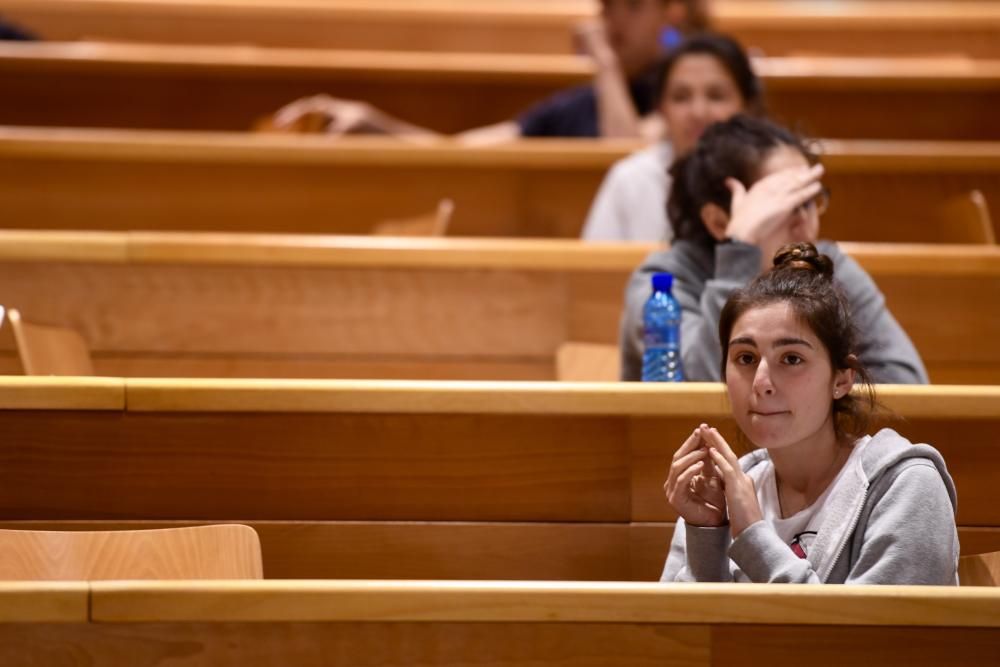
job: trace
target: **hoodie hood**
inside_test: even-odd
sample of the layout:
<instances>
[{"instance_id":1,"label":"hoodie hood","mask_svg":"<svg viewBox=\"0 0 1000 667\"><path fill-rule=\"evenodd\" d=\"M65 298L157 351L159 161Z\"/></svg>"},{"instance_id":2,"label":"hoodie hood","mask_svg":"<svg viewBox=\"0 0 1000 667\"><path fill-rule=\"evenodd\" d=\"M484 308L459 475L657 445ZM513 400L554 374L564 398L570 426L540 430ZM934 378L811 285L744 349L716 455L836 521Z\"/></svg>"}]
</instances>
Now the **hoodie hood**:
<instances>
[{"instance_id":1,"label":"hoodie hood","mask_svg":"<svg viewBox=\"0 0 1000 667\"><path fill-rule=\"evenodd\" d=\"M826 581L857 525L870 487L885 473L907 460L919 458L932 462L943 480L951 501L953 512L957 511L957 494L954 483L939 452L928 444L913 444L894 430L887 428L881 430L869 439L858 440L865 445L859 456L851 458L826 503L829 508L816 541L811 548L808 559L821 580ZM766 450L762 449L749 453L740 459L742 468L757 484L772 463Z\"/></svg>"}]
</instances>

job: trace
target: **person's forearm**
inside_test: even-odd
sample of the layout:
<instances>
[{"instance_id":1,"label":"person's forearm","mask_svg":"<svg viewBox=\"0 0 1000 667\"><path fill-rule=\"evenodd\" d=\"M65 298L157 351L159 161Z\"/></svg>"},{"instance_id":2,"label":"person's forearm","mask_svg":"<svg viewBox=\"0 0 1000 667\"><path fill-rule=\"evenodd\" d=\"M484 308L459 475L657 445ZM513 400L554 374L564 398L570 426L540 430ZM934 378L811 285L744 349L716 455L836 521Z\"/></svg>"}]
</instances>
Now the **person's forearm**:
<instances>
[{"instance_id":1,"label":"person's forearm","mask_svg":"<svg viewBox=\"0 0 1000 667\"><path fill-rule=\"evenodd\" d=\"M382 133L401 138L418 140L439 139L446 136L432 130L405 121L390 115L379 109L373 109L370 123L373 129Z\"/></svg>"},{"instance_id":2,"label":"person's forearm","mask_svg":"<svg viewBox=\"0 0 1000 667\"><path fill-rule=\"evenodd\" d=\"M601 137L628 138L640 138L640 118L632 102L625 77L615 59L606 62L598 63L594 83Z\"/></svg>"}]
</instances>

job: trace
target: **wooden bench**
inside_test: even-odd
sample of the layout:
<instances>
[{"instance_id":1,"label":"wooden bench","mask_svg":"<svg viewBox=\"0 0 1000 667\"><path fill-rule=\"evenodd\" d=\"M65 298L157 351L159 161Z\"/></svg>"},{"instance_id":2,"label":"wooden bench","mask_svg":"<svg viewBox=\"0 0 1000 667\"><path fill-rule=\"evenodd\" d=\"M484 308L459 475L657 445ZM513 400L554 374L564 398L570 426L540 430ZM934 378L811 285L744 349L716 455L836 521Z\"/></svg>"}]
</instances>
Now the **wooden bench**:
<instances>
[{"instance_id":1,"label":"wooden bench","mask_svg":"<svg viewBox=\"0 0 1000 667\"><path fill-rule=\"evenodd\" d=\"M578 56L264 49L233 46L195 46L82 43L0 43L0 85L6 100L0 111L0 124L215 130L247 130L259 119L298 97L324 92L341 97L365 100L408 121L444 132L455 132L513 118L532 104L561 89L591 81L593 70L588 60ZM869 58L772 58L756 64L767 86L769 107L778 119L794 123L814 135L837 138L986 140L1000 138L1000 131L990 111L1000 103L1000 61L929 58L904 60Z\"/></svg>"},{"instance_id":2,"label":"wooden bench","mask_svg":"<svg viewBox=\"0 0 1000 667\"><path fill-rule=\"evenodd\" d=\"M351 665L463 665L485 663L524 667L541 664L636 667L654 664L684 667L736 664L792 664L806 654L818 666L866 663L906 667L915 664L975 665L992 653L1000 636L997 612L1000 594L995 588L770 586L694 584L676 585L607 583L383 582L308 581L304 582L100 582L52 587L4 585L0 589L0 607L13 622L0 625L0 655L8 665L87 659L98 665L147 667L168 661L181 667L199 665L329 665L332 657ZM57 614L44 607L65 604Z\"/></svg>"},{"instance_id":3,"label":"wooden bench","mask_svg":"<svg viewBox=\"0 0 1000 667\"><path fill-rule=\"evenodd\" d=\"M99 375L243 377L348 377L434 379L554 379L556 350L565 342L616 343L624 282L653 247L633 244L597 245L558 240L418 239L249 235L38 232L0 232L0 303L18 308L38 322L68 326L84 335ZM920 350L935 383L1000 383L1000 355L992 341L1000 337L1000 324L986 305L1000 301L1000 250L993 246L929 246L843 244L879 284L892 311ZM0 369L17 374L12 343L1 348Z\"/></svg>"},{"instance_id":4,"label":"wooden bench","mask_svg":"<svg viewBox=\"0 0 1000 667\"><path fill-rule=\"evenodd\" d=\"M384 220L408 218L433 210L443 198L455 202L448 234L459 236L578 237L598 187L611 164L639 147L635 142L523 141L487 148L460 147L448 142L413 147L390 139L269 136L223 133L24 128L0 128L0 203L9 227L44 229L163 230L367 234ZM977 235L944 209L949 200L977 189L995 209L1000 209L1000 142L830 141L820 144L828 174L824 180L834 196L823 220L823 235L843 240L898 242L971 242Z\"/></svg>"},{"instance_id":5,"label":"wooden bench","mask_svg":"<svg viewBox=\"0 0 1000 667\"><path fill-rule=\"evenodd\" d=\"M48 528L74 520L76 528L147 527L151 522L246 521L261 533L265 576L398 578L441 577L653 580L661 570L675 517L662 496L663 475L673 450L700 420L716 423L732 439L734 432L721 385L667 386L530 383L480 383L109 379L87 380L0 379L0 425L8 442L0 456L0 519L5 527ZM912 440L931 442L943 453L959 490L959 525L967 554L1000 548L1000 512L992 500L1000 425L1000 389L993 387L880 387L880 399L906 422L896 426Z\"/></svg>"},{"instance_id":6,"label":"wooden bench","mask_svg":"<svg viewBox=\"0 0 1000 667\"><path fill-rule=\"evenodd\" d=\"M568 54L572 49L571 31L576 23L595 13L595 2L579 0L540 3L523 0L467 3L459 0L416 3L397 0L326 0L322 2L265 0L174 2L155 0L0 0L0 12L30 27L48 39L201 44L251 44L273 47L360 49L419 51ZM842 0L832 7L828 3L779 0L717 0L712 4L719 30L738 36L749 46L775 56L805 52L850 55L897 55L960 53L982 58L1000 57L1000 11L996 2L955 3L872 0Z\"/></svg>"}]
</instances>

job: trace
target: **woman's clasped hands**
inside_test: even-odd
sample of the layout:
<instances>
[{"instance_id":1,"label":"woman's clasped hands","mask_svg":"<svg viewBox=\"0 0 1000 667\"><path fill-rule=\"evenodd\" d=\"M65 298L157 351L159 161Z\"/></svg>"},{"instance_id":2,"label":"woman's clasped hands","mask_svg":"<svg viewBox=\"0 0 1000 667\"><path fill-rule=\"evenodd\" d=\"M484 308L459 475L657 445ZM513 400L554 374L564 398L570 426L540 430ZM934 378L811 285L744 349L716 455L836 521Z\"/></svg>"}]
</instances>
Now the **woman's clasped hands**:
<instances>
[{"instance_id":1,"label":"woman's clasped hands","mask_svg":"<svg viewBox=\"0 0 1000 667\"><path fill-rule=\"evenodd\" d=\"M703 424L695 429L674 455L664 488L668 502L689 525L703 527L721 527L728 522L734 539L749 526L763 519L753 481L743 471L735 454L716 428Z\"/></svg>"}]
</instances>

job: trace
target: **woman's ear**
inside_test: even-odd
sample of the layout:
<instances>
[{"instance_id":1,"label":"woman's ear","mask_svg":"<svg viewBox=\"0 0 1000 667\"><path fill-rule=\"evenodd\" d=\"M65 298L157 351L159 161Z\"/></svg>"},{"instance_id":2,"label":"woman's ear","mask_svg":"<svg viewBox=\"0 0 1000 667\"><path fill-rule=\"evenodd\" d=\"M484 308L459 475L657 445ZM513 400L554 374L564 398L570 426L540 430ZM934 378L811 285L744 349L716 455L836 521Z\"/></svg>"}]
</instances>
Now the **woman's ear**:
<instances>
[{"instance_id":1,"label":"woman's ear","mask_svg":"<svg viewBox=\"0 0 1000 667\"><path fill-rule=\"evenodd\" d=\"M835 400L847 395L853 387L855 381L856 375L854 368L846 368L844 369L836 370L834 374L833 393L833 397ZM856 362L854 355L850 355L854 360Z\"/></svg>"},{"instance_id":2,"label":"woman's ear","mask_svg":"<svg viewBox=\"0 0 1000 667\"><path fill-rule=\"evenodd\" d=\"M726 234L729 222L729 215L723 208L714 203L710 202L702 206L700 213L702 221L709 233L718 241L722 241L726 238Z\"/></svg>"}]
</instances>

